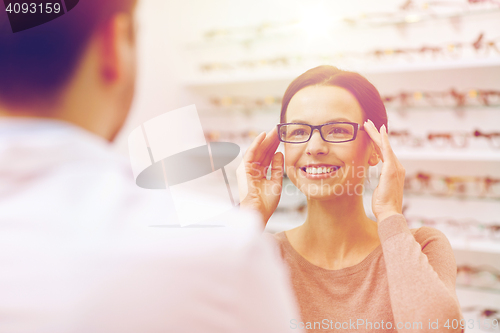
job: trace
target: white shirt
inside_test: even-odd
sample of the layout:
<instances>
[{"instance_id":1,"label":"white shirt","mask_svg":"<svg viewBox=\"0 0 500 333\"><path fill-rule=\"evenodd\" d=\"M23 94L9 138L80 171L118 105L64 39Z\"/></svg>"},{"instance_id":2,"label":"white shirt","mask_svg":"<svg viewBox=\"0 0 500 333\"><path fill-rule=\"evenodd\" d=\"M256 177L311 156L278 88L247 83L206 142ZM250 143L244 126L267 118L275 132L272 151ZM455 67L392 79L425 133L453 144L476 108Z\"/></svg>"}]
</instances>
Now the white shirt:
<instances>
[{"instance_id":1,"label":"white shirt","mask_svg":"<svg viewBox=\"0 0 500 333\"><path fill-rule=\"evenodd\" d=\"M281 260L276 245L264 237L256 214L231 211L220 218L231 219L233 226L206 228L179 228L167 191L146 190L136 187L128 160L114 153L107 141L69 123L55 120L15 119L0 118L0 332L18 333L125 332L290 332L290 320L298 320L298 310L288 278L288 272Z\"/></svg>"}]
</instances>

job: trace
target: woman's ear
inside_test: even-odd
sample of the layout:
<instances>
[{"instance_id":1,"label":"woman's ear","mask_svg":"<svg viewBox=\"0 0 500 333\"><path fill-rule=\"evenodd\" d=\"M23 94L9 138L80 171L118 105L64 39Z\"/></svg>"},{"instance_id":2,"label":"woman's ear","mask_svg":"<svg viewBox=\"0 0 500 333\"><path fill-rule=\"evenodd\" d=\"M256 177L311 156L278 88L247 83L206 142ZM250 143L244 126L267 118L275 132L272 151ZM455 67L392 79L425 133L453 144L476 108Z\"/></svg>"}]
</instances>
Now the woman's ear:
<instances>
[{"instance_id":1,"label":"woman's ear","mask_svg":"<svg viewBox=\"0 0 500 333\"><path fill-rule=\"evenodd\" d=\"M370 166L374 166L378 164L380 161L381 160L374 146L375 143L372 140L371 145L371 151L368 163Z\"/></svg>"}]
</instances>

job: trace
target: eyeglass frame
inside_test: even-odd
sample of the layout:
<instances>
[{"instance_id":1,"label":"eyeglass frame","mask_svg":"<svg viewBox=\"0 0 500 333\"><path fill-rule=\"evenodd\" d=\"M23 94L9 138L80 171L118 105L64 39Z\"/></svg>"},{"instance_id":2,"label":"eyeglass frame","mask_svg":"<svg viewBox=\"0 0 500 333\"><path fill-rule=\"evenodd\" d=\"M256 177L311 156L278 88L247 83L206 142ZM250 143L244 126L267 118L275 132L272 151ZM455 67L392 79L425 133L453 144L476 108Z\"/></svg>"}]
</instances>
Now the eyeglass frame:
<instances>
[{"instance_id":1,"label":"eyeglass frame","mask_svg":"<svg viewBox=\"0 0 500 333\"><path fill-rule=\"evenodd\" d=\"M317 129L323 141L330 143L341 143L353 141L357 138L358 131L364 131L366 132L362 125L354 122L329 122L324 124L315 126L313 125L301 123L281 123L277 125L278 138L280 142L294 144L300 144L308 142L312 137L314 130ZM348 124L352 125L354 129L353 138L348 140L340 141L329 141L324 138L321 130L322 126L330 125L332 124ZM285 125L301 125L310 126L311 130L309 138L305 141L301 142L291 142L282 140L280 136L280 128Z\"/></svg>"}]
</instances>

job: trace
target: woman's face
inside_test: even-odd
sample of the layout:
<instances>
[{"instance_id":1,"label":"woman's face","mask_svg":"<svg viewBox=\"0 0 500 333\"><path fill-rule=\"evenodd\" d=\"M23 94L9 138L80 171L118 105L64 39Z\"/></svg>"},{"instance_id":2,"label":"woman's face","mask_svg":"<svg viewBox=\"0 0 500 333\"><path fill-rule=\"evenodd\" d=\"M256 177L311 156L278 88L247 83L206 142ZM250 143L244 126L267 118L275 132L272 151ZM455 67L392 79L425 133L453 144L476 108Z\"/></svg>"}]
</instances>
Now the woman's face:
<instances>
[{"instance_id":1,"label":"woman's face","mask_svg":"<svg viewBox=\"0 0 500 333\"><path fill-rule=\"evenodd\" d=\"M378 161L377 157L373 155L374 151L371 140L365 131L358 131L356 139L350 142L336 143L325 142L318 131L314 130L311 138L308 142L297 144L285 143L285 167L289 178L308 198L323 199L330 199L334 196L354 194L362 195L364 180L369 165L375 165ZM295 94L290 101L286 113L286 123L296 122L314 125L319 125L334 121L345 121L352 122L362 125L365 119L364 113L356 99L348 90L334 86L325 86L317 85L304 88ZM304 170L308 165L315 165L319 167L326 167L326 171L334 170L325 175L312 175L308 172L315 172L311 168Z\"/></svg>"}]
</instances>

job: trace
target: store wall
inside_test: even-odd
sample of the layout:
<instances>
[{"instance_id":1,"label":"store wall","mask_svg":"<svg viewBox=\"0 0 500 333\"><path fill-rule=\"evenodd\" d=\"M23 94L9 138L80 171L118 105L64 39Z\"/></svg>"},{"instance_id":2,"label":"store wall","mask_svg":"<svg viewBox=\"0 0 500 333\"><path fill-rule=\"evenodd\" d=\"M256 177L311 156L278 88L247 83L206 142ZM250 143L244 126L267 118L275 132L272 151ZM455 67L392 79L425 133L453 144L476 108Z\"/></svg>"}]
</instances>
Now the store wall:
<instances>
[{"instance_id":1,"label":"store wall","mask_svg":"<svg viewBox=\"0 0 500 333\"><path fill-rule=\"evenodd\" d=\"M432 7L432 3L409 1L261 1L170 1L142 0L140 7L140 65L137 95L130 118L116 143L117 151L127 154L127 134L145 120L186 105L196 104L207 139L236 142L245 150L258 132L268 131L279 122L279 100L291 80L306 70L321 64L328 64L363 73L378 89L382 96L396 98L387 104L391 144L406 170L408 182L405 194L405 215L412 227L428 225L444 230L454 249L459 267L483 267L490 274L478 269L459 274L461 302L463 306L500 306L500 221L500 136L474 137L475 130L487 133L500 133L500 7L493 1L474 2L450 1L452 5ZM278 209L269 222L268 232L285 230L305 222L304 195L296 191L282 196ZM428 134L450 134L450 139L429 141ZM367 214L372 218L370 191L365 196ZM489 91L488 104L480 97ZM409 94L405 103L401 101L402 92ZM397 136L403 131L409 131L409 137ZM424 177L430 177L430 186L426 186ZM346 24L343 18L351 18L352 24ZM379 50L379 57L367 52ZM456 93L464 95L461 103ZM434 53L428 50L432 47L439 49ZM286 178L285 184L294 187Z\"/></svg>"}]
</instances>

